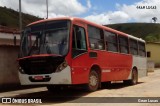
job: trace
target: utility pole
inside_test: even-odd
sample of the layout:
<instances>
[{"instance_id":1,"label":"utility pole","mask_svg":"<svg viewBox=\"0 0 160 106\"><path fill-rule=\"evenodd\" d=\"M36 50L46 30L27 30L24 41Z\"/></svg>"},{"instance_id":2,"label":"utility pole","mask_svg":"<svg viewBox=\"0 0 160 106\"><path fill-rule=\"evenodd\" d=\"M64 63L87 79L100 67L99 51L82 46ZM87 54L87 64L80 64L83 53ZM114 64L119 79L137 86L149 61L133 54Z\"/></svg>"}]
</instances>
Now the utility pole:
<instances>
[{"instance_id":1,"label":"utility pole","mask_svg":"<svg viewBox=\"0 0 160 106\"><path fill-rule=\"evenodd\" d=\"M48 0L46 0L46 5L47 15L46 19L48 19Z\"/></svg>"},{"instance_id":2,"label":"utility pole","mask_svg":"<svg viewBox=\"0 0 160 106\"><path fill-rule=\"evenodd\" d=\"M19 0L19 27L20 33L21 35L22 27L22 20L21 7L21 0Z\"/></svg>"}]
</instances>

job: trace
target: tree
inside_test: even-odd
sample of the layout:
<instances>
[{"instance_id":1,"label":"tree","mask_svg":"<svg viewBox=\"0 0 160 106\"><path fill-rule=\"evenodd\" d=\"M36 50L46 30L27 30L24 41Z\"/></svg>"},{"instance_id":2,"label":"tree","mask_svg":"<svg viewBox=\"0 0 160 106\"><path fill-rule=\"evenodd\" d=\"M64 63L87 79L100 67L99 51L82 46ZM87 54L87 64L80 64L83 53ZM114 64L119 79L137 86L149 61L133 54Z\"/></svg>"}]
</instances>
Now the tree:
<instances>
[{"instance_id":1,"label":"tree","mask_svg":"<svg viewBox=\"0 0 160 106\"><path fill-rule=\"evenodd\" d=\"M152 19L155 24L157 20L157 17L153 17Z\"/></svg>"}]
</instances>

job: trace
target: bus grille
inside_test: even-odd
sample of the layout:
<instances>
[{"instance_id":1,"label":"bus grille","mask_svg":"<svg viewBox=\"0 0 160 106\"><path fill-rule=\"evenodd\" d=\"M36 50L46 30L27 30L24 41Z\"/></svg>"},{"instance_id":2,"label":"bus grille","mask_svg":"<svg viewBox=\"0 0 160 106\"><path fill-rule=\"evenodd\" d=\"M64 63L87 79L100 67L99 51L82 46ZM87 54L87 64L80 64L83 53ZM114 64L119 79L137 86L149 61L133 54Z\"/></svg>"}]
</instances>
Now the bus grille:
<instances>
[{"instance_id":1,"label":"bus grille","mask_svg":"<svg viewBox=\"0 0 160 106\"><path fill-rule=\"evenodd\" d=\"M30 60L26 60L20 63L22 64L20 65L24 71L25 74L33 75L38 74L49 74L55 72L57 68L63 61L58 61L56 60L52 61L54 60L50 61L51 60L47 61L49 60L37 59L32 60L34 59Z\"/></svg>"}]
</instances>

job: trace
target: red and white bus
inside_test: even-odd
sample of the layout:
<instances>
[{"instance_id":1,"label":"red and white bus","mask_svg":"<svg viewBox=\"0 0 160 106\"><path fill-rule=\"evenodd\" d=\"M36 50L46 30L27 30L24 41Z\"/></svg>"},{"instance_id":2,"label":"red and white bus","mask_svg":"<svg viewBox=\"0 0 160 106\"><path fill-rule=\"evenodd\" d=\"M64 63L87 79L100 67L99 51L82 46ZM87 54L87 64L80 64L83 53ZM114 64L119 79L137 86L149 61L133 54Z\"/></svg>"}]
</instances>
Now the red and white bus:
<instances>
[{"instance_id":1,"label":"red and white bus","mask_svg":"<svg viewBox=\"0 0 160 106\"><path fill-rule=\"evenodd\" d=\"M73 85L84 84L89 91L94 91L98 89L101 85L112 81L123 81L132 84L136 84L138 81L138 77L147 76L146 61L145 41L122 32L103 26L96 24L80 18L66 17L64 18L57 18L41 20L30 24L26 27L23 33L21 38L20 51L20 57L18 60L20 68L19 69L19 75L20 81L22 85L47 85L48 91L58 87L58 85Z\"/></svg>"}]
</instances>

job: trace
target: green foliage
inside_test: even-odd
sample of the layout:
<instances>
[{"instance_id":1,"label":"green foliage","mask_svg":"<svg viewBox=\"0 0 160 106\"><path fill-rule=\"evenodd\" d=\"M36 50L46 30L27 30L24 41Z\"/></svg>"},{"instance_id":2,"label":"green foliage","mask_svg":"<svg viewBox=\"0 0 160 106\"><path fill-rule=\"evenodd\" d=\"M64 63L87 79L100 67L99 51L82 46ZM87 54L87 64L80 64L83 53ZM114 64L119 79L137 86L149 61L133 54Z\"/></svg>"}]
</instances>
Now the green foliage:
<instances>
[{"instance_id":1,"label":"green foliage","mask_svg":"<svg viewBox=\"0 0 160 106\"><path fill-rule=\"evenodd\" d=\"M146 42L147 41L154 42L157 40L155 36L151 35L149 35L145 37Z\"/></svg>"},{"instance_id":2,"label":"green foliage","mask_svg":"<svg viewBox=\"0 0 160 106\"><path fill-rule=\"evenodd\" d=\"M159 42L160 40L160 34L153 34L155 35L150 34L146 36L145 39L146 41L155 42Z\"/></svg>"},{"instance_id":3,"label":"green foliage","mask_svg":"<svg viewBox=\"0 0 160 106\"><path fill-rule=\"evenodd\" d=\"M105 25L107 26L120 31L124 32L129 34L143 39L147 41L154 42L160 42L160 24L156 23L125 23L123 24L117 24Z\"/></svg>"},{"instance_id":4,"label":"green foliage","mask_svg":"<svg viewBox=\"0 0 160 106\"><path fill-rule=\"evenodd\" d=\"M1 25L14 28L19 28L19 12L16 11L5 7L0 7L0 25ZM40 18L38 18L38 17L27 14L22 13L22 22L23 28L28 24L34 21L40 20Z\"/></svg>"}]
</instances>

